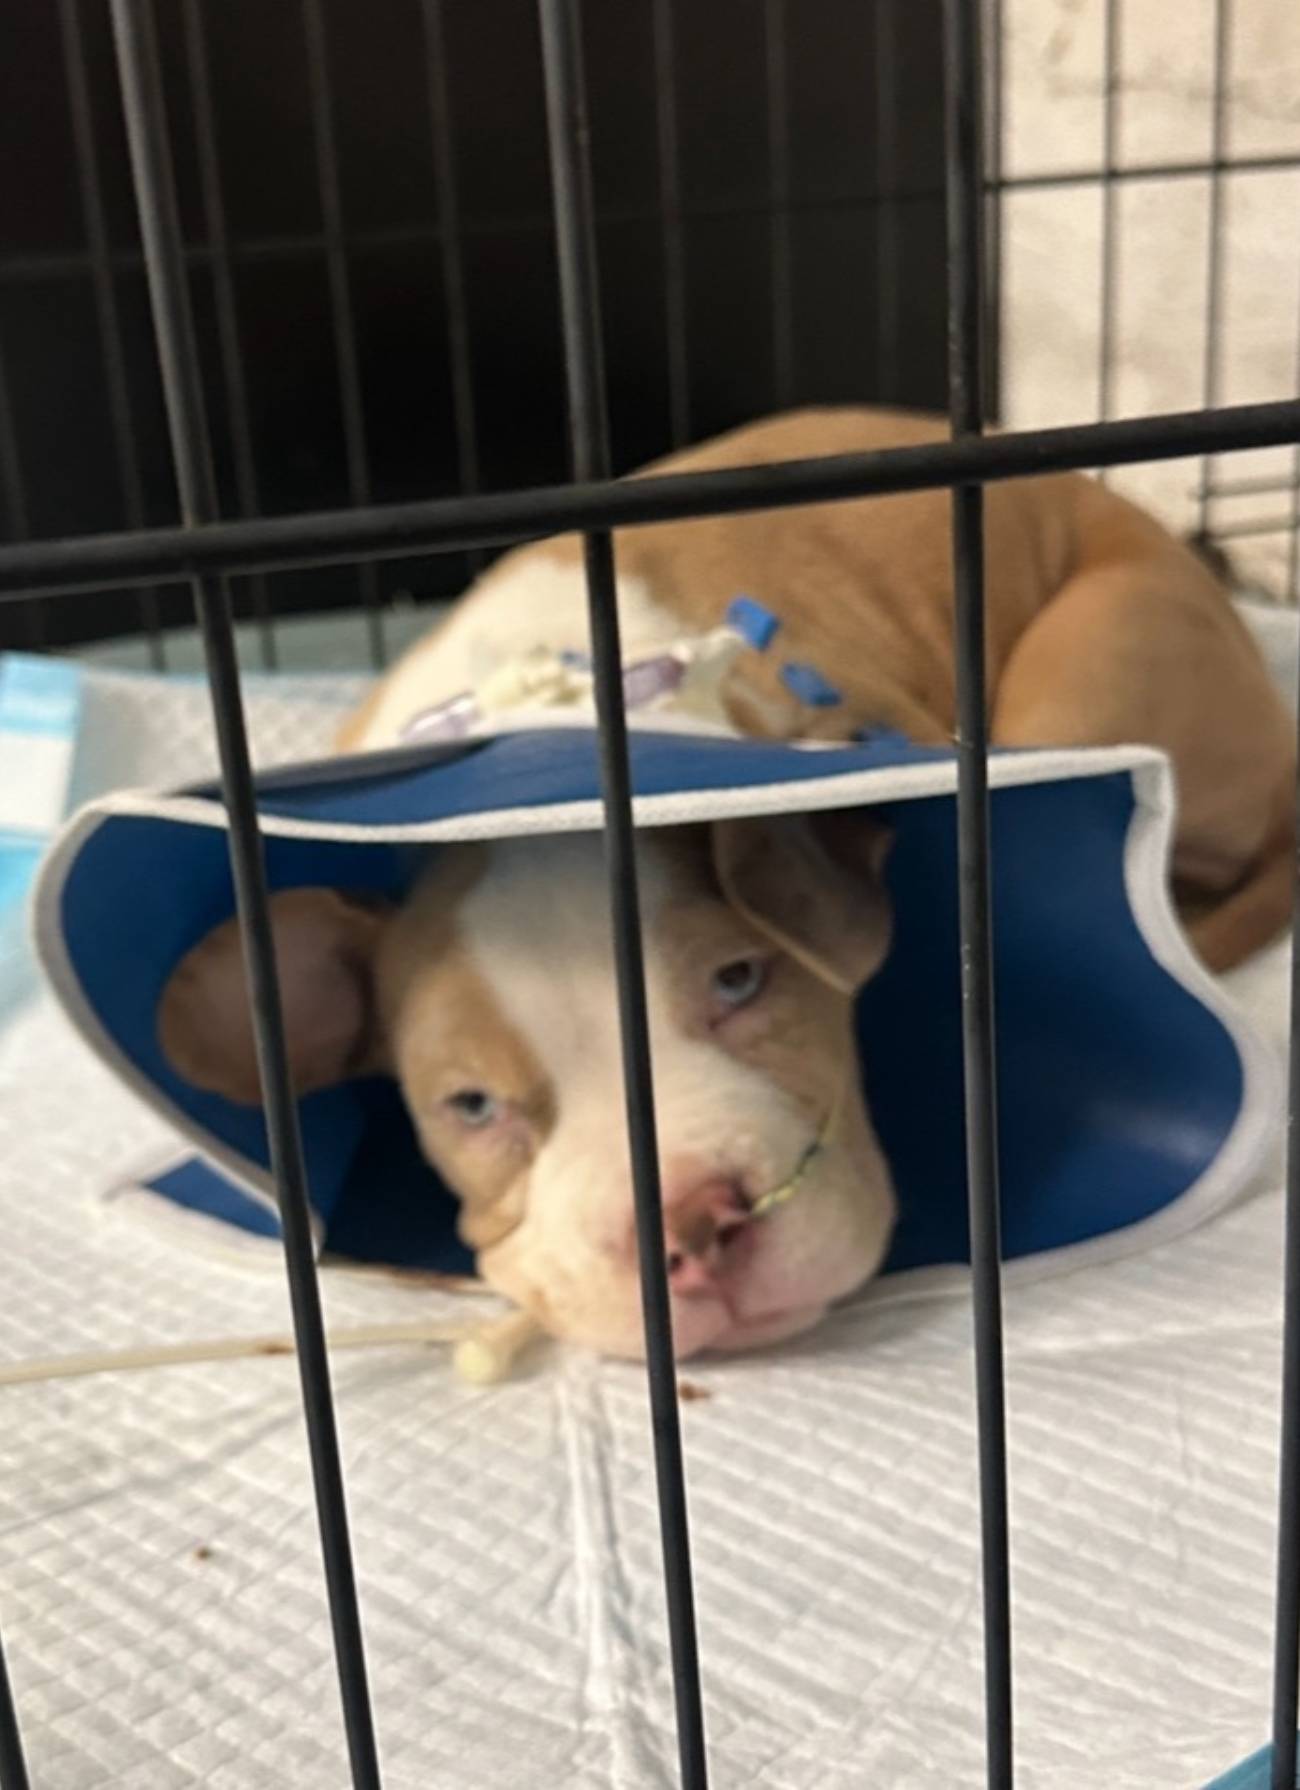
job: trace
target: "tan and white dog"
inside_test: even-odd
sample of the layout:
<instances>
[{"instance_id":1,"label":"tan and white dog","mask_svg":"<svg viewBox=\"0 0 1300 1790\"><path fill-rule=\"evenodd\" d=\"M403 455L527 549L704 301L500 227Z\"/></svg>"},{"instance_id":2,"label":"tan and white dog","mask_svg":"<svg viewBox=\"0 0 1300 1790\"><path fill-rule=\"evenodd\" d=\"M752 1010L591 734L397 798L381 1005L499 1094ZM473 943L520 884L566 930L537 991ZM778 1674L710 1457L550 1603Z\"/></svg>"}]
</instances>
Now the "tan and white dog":
<instances>
[{"instance_id":1,"label":"tan and white dog","mask_svg":"<svg viewBox=\"0 0 1300 1790\"><path fill-rule=\"evenodd\" d=\"M461 1230L485 1279L556 1334L614 1354L642 1349L608 917L598 839L567 836L458 847L439 854L407 903L390 913L336 890L280 894L274 915L293 1071L302 1091L385 1069L399 1078L426 1152L462 1201ZM878 823L862 816L726 822L643 835L641 852L645 947L670 1277L678 1352L754 1346L805 1329L879 1267L894 1220L890 1179L852 1072L852 998L888 950L889 910L879 875L887 842ZM1181 797L1173 882L1194 943L1212 968L1233 965L1280 930L1290 909L1294 753L1290 723L1249 636L1212 572L1152 520L1092 480L1071 475L992 485L986 495L988 687L995 744L1051 746L1149 742L1170 753ZM780 653L738 660L725 699L737 727L766 735L848 738L867 725L889 726L922 743L950 743L955 725L949 497L927 492L626 530L617 539L619 609L628 657L716 626L734 595L748 592L781 619ZM414 716L531 648L584 649L587 611L579 540L566 537L507 553L379 684L340 742L353 751L392 745ZM178 968L161 1005L160 1032L173 1063L192 1081L245 1102L258 1099L253 1044L234 927L205 939ZM848 409L804 412L764 421L659 463L658 471L716 468L942 439L945 426L927 416ZM787 658L820 667L844 695L839 707L804 710L783 687L776 668ZM798 1195L770 1209L769 1194L799 1172Z\"/></svg>"}]
</instances>

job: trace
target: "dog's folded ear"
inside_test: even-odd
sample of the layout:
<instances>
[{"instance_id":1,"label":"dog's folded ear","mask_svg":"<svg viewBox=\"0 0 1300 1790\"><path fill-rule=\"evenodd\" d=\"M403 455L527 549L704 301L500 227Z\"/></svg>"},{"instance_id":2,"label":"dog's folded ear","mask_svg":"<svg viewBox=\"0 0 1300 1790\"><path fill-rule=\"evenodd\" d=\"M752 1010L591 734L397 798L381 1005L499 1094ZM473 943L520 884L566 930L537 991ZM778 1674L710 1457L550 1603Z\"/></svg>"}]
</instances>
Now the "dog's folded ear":
<instances>
[{"instance_id":1,"label":"dog's folded ear","mask_svg":"<svg viewBox=\"0 0 1300 1790\"><path fill-rule=\"evenodd\" d=\"M271 915L289 1061L295 1091L302 1094L383 1068L383 1041L378 1032L373 985L374 957L391 909L327 888L303 888L280 892L271 898ZM162 993L157 1018L159 1042L172 1067L188 1082L243 1104L258 1104L261 1098L251 1009L238 924L233 918L207 935L179 963Z\"/></svg>"},{"instance_id":2,"label":"dog's folded ear","mask_svg":"<svg viewBox=\"0 0 1300 1790\"><path fill-rule=\"evenodd\" d=\"M877 971L887 952L891 934L891 910L881 873L893 836L887 825L870 813L858 810L806 816L789 815L716 821L712 828L713 863L724 895L753 926L826 982L851 996Z\"/></svg>"}]
</instances>

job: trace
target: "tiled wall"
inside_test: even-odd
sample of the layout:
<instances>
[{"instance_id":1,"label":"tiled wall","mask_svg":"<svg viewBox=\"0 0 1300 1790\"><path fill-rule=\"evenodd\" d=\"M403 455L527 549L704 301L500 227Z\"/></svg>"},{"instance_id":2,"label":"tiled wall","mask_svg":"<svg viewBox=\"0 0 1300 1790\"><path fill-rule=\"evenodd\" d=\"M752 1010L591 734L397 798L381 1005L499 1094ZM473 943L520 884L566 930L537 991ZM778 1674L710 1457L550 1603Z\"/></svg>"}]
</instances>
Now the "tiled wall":
<instances>
[{"instance_id":1,"label":"tiled wall","mask_svg":"<svg viewBox=\"0 0 1300 1790\"><path fill-rule=\"evenodd\" d=\"M1079 172L1090 177L1074 185L1011 188L1003 200L1005 419L1016 427L1092 419L1100 413L1101 287L1106 127L1106 0L1003 0L1003 172L1007 179ZM1222 0L1225 20L1221 115L1226 161L1293 161L1295 165L1233 169L1220 180L1221 297L1215 399L1228 403L1291 397L1300 387L1300 11L1297 0ZM1115 185L1112 416L1196 407L1205 401L1207 299L1212 180L1206 174L1125 179ZM1120 169L1208 162L1214 134L1216 0L1115 0L1113 158ZM1214 500L1211 525L1228 530L1263 519L1289 523L1295 505L1293 453L1270 450L1220 459L1212 470L1215 482L1276 480L1279 488ZM1114 484L1154 506L1179 530L1197 527L1199 464L1183 461L1117 472ZM1244 574L1279 596L1288 584L1291 530L1283 527L1263 536L1225 539Z\"/></svg>"}]
</instances>

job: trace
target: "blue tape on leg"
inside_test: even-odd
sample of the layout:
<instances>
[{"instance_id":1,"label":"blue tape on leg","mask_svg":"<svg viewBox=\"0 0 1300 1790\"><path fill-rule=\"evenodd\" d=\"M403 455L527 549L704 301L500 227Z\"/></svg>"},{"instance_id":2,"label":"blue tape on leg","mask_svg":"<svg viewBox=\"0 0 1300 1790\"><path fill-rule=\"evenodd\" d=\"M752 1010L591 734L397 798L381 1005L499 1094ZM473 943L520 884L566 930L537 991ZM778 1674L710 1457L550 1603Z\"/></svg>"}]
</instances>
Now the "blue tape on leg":
<instances>
[{"instance_id":1,"label":"blue tape on leg","mask_svg":"<svg viewBox=\"0 0 1300 1790\"><path fill-rule=\"evenodd\" d=\"M840 692L823 678L815 667L797 662L787 662L781 666L780 677L785 686L795 698L809 707L824 708L838 706L842 700Z\"/></svg>"},{"instance_id":2,"label":"blue tape on leg","mask_svg":"<svg viewBox=\"0 0 1300 1790\"><path fill-rule=\"evenodd\" d=\"M726 621L751 647L760 652L765 651L781 626L779 619L753 598L742 595L733 599L726 612Z\"/></svg>"},{"instance_id":3,"label":"blue tape on leg","mask_svg":"<svg viewBox=\"0 0 1300 1790\"><path fill-rule=\"evenodd\" d=\"M897 748L910 746L911 742L907 736L897 730L882 725L863 727L854 737L860 743L876 743Z\"/></svg>"}]
</instances>

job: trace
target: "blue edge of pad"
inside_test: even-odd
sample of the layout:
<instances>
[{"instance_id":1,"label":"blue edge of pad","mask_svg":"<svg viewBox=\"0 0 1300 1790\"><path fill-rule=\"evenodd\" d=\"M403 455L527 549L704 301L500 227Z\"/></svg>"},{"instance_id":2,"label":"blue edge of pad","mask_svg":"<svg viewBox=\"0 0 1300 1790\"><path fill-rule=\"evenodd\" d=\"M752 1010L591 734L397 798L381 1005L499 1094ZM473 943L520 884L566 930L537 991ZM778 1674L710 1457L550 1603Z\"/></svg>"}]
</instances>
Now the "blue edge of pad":
<instances>
[{"instance_id":1,"label":"blue edge of pad","mask_svg":"<svg viewBox=\"0 0 1300 1790\"><path fill-rule=\"evenodd\" d=\"M1124 880L1124 850L1136 804L1130 772L997 789L992 794L1004 1248L1009 1259L1067 1246L1138 1222L1177 1200L1215 1159L1241 1110L1244 1080L1238 1049L1218 1018L1155 961L1133 918ZM858 1029L865 1091L900 1193L900 1217L888 1269L967 1261L954 801L947 795L894 801L884 809L897 833L887 872L897 925L888 962L858 999ZM154 1018L164 982L181 955L234 908L223 829L172 819L110 813L83 841L62 885L61 926L73 967L93 1011L129 1060L195 1124L246 1159L267 1163L262 1114L197 1091L172 1074L158 1047ZM317 1093L302 1102L303 1131L312 1195L329 1253L375 1263L467 1273L472 1260L455 1235L455 1203L422 1159L395 1083L378 1078ZM599 789L594 733L579 730L508 735L394 767L346 760L264 780L260 801L263 816L384 826L595 798ZM639 733L631 741L634 787L643 796L788 784L795 811L799 781L952 756L885 736L815 754L761 742ZM265 857L272 889L316 883L400 895L432 847L268 835ZM151 1184L169 1199L263 1235L279 1234L267 1207L196 1157Z\"/></svg>"},{"instance_id":2,"label":"blue edge of pad","mask_svg":"<svg viewBox=\"0 0 1300 1790\"><path fill-rule=\"evenodd\" d=\"M1273 1750L1270 1743L1233 1767L1226 1773L1205 1786L1205 1790L1270 1790L1270 1772Z\"/></svg>"}]
</instances>

